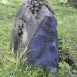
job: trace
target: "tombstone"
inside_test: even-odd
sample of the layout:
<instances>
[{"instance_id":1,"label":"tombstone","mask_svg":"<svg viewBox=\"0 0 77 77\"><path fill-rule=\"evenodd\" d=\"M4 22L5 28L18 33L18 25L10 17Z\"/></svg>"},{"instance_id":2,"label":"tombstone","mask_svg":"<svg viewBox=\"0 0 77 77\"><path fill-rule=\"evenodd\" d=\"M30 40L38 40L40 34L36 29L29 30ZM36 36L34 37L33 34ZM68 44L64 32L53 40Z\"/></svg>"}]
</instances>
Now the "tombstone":
<instances>
[{"instance_id":1,"label":"tombstone","mask_svg":"<svg viewBox=\"0 0 77 77\"><path fill-rule=\"evenodd\" d=\"M77 0L68 0L68 3L75 8L77 8Z\"/></svg>"},{"instance_id":2,"label":"tombstone","mask_svg":"<svg viewBox=\"0 0 77 77\"><path fill-rule=\"evenodd\" d=\"M25 2L20 8L17 14L16 18L16 22L14 27L17 28L16 30L18 29L19 24L21 26L23 23L23 28L22 30L23 32L21 40L23 42L18 41L22 44L23 47L23 44L28 47L27 52L26 50L24 54L26 59L28 63L28 66L30 66L34 67L39 66L48 70L49 71L53 71L51 70L55 71L53 69L57 68L58 62L58 41L57 28L56 30L57 26L57 20L52 10L53 9L49 7L51 6L44 0L26 0L26 4ZM18 31L16 31L14 31L16 32Z\"/></svg>"}]
</instances>

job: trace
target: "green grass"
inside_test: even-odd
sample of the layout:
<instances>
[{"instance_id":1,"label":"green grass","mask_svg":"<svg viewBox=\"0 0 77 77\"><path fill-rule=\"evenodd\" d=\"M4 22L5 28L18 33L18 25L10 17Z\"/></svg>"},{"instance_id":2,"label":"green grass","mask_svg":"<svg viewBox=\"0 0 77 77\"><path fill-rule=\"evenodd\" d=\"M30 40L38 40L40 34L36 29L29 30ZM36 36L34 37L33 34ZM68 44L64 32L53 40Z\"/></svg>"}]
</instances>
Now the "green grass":
<instances>
[{"instance_id":1,"label":"green grass","mask_svg":"<svg viewBox=\"0 0 77 77\"><path fill-rule=\"evenodd\" d=\"M43 70L39 68L35 69L30 69L26 66L22 66L24 65L20 63L17 58L15 58L13 54L12 53L12 52L9 47L11 33L12 27L14 23L14 21L17 11L19 7L24 1L25 0L0 0L0 77L53 77L55 76L47 73L43 73L45 72ZM71 54L70 55L75 62L76 66L77 64L77 9L75 9L69 6L63 5L65 6L61 6L57 4L60 3L56 0L48 0L52 6L53 9L57 18L58 22L58 38L59 38L61 43L59 43L59 47L61 47L61 48L60 52L63 53L67 52ZM67 65L64 61L59 63L58 73L56 74L57 76L58 77L69 77L68 74L70 70L70 68L68 64ZM77 65L75 69L77 72ZM3 1L7 1L8 2L3 2ZM66 76L65 75L66 73Z\"/></svg>"}]
</instances>

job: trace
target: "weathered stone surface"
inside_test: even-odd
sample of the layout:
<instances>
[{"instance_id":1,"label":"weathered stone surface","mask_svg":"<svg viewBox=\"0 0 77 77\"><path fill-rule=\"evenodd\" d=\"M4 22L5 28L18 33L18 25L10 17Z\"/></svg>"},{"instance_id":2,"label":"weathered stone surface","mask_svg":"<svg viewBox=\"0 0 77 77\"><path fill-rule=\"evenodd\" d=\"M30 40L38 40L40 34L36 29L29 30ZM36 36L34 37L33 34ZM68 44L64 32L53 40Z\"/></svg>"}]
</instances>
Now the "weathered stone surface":
<instances>
[{"instance_id":1,"label":"weathered stone surface","mask_svg":"<svg viewBox=\"0 0 77 77\"><path fill-rule=\"evenodd\" d=\"M24 33L19 33L20 34L19 39L20 37L21 41L19 41L23 47L23 44L28 47L27 54L25 56L27 59L28 65L34 67L38 65L42 67L49 69L47 70L52 70L52 69L57 67L58 63L58 43L57 28L56 30L57 25L57 21L52 11L50 10L49 10L48 6L44 5L45 4L41 5L41 9L39 9L39 12L35 10L34 9L34 14L30 8L30 6L32 7L30 3L31 3L31 0L27 0L27 3L24 3L19 10L16 17L16 22L14 28L15 28L14 31L16 34L14 35L18 36L18 30L19 32L23 32ZM22 29L19 30L20 27L22 27ZM23 27L22 26L23 24Z\"/></svg>"}]
</instances>

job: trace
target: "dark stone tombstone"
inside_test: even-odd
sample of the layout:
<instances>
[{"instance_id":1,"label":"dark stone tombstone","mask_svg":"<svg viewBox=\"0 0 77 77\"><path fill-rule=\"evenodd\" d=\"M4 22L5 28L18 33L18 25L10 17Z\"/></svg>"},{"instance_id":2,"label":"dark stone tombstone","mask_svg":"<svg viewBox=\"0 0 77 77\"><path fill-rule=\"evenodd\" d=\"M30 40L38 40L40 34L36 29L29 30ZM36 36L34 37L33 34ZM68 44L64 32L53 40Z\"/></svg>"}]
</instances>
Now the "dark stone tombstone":
<instances>
[{"instance_id":1,"label":"dark stone tombstone","mask_svg":"<svg viewBox=\"0 0 77 77\"><path fill-rule=\"evenodd\" d=\"M68 0L68 3L72 6L76 8L77 8L77 0Z\"/></svg>"},{"instance_id":2,"label":"dark stone tombstone","mask_svg":"<svg viewBox=\"0 0 77 77\"><path fill-rule=\"evenodd\" d=\"M21 39L22 41L25 45L26 47L27 45L28 49L25 53L26 53L25 57L27 58L28 66L33 66L31 67L40 66L47 69L49 71L53 70L54 72L57 67L58 63L58 43L57 28L56 30L57 25L57 21L54 14L53 13L53 12L48 3L44 0L26 0L26 3L23 4L19 10L17 14L16 21L15 29L16 28L20 25L21 27L23 23L23 30L22 28L23 34L19 34L23 37ZM20 41L19 42L22 44ZM16 30L15 32L17 32Z\"/></svg>"}]
</instances>

